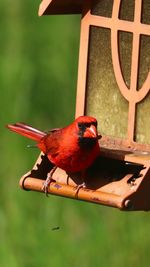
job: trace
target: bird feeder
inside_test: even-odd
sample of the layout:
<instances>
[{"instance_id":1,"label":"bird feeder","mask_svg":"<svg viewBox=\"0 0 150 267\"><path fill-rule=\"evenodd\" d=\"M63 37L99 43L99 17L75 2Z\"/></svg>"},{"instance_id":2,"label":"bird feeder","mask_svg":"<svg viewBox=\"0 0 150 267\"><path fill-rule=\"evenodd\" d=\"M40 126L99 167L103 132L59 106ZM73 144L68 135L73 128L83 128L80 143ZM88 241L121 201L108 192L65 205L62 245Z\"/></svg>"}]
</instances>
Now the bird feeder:
<instances>
[{"instance_id":1,"label":"bird feeder","mask_svg":"<svg viewBox=\"0 0 150 267\"><path fill-rule=\"evenodd\" d=\"M43 0L40 5L39 11L39 15L64 14L81 14L81 27L79 61L76 106L76 116L83 115L89 115L97 118L99 125L99 130L103 137L100 141L100 156L87 172L86 182L87 188L82 188L76 193L76 187L80 182L81 179L80 174L66 174L62 169L57 169L53 177L55 181L50 184L48 193L96 203L114 207L124 210L150 210L150 74L149 70L150 66L150 0L85 0ZM34 190L42 192L43 183L52 167L46 156L41 154L32 170L21 178L20 184L23 189L30 190Z\"/></svg>"}]
</instances>

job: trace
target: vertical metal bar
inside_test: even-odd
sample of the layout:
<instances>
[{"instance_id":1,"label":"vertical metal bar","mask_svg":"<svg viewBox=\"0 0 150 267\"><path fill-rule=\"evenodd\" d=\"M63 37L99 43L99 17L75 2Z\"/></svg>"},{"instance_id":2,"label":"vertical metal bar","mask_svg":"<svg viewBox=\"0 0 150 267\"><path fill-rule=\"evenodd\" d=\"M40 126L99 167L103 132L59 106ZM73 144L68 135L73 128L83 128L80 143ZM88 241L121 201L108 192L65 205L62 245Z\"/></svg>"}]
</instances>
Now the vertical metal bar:
<instances>
[{"instance_id":1,"label":"vertical metal bar","mask_svg":"<svg viewBox=\"0 0 150 267\"><path fill-rule=\"evenodd\" d=\"M87 68L88 58L89 38L90 22L89 18L91 6L91 0L85 0L83 6L82 17L81 24L80 43L79 57L78 72L77 90L76 103L76 112L75 116L84 115L85 110L85 106L86 100L85 101L86 91L86 84Z\"/></svg>"}]
</instances>

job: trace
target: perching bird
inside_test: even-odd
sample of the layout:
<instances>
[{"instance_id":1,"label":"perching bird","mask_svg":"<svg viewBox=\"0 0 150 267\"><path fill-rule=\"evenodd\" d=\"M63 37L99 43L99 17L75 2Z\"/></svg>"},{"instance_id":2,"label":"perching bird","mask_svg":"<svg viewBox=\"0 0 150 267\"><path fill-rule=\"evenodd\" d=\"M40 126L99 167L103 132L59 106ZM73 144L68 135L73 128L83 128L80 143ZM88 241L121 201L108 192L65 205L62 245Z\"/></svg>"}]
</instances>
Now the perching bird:
<instances>
[{"instance_id":1,"label":"perching bird","mask_svg":"<svg viewBox=\"0 0 150 267\"><path fill-rule=\"evenodd\" d=\"M62 128L58 129L54 129L46 133L36 129L28 125L22 123L10 124L6 126L11 130L29 138L37 142L36 146L43 152L47 155L48 159L55 165L50 174L50 175L45 182L43 190L47 193L47 190L52 178L52 176L57 167L59 167L66 171L71 173L78 172L83 172L92 164L99 154L99 150L100 150L98 141L101 137L101 135L98 135L97 128L97 121L95 118L88 116L81 116L76 119L69 126Z\"/></svg>"}]
</instances>

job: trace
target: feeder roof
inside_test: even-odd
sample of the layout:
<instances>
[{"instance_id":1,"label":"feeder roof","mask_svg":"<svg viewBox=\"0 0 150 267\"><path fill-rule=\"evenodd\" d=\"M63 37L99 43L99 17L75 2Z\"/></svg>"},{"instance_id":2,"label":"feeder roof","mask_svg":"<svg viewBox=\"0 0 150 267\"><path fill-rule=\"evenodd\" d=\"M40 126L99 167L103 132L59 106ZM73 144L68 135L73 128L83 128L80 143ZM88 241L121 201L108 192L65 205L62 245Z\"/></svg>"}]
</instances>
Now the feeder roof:
<instances>
[{"instance_id":1,"label":"feeder roof","mask_svg":"<svg viewBox=\"0 0 150 267\"><path fill-rule=\"evenodd\" d=\"M83 0L43 0L40 5L39 10L39 16L53 14L80 14L82 10L82 6Z\"/></svg>"}]
</instances>

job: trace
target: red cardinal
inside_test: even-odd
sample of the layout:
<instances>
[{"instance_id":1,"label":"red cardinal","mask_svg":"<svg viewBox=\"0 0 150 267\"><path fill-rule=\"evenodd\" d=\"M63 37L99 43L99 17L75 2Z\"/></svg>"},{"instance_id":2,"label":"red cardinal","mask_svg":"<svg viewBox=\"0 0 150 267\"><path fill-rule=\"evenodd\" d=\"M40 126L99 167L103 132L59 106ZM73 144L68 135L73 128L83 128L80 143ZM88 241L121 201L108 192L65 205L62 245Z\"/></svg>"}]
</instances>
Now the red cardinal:
<instances>
[{"instance_id":1,"label":"red cardinal","mask_svg":"<svg viewBox=\"0 0 150 267\"><path fill-rule=\"evenodd\" d=\"M43 132L23 123L17 123L13 125L6 125L9 129L29 138L34 140L37 142L37 146L40 150L46 154L48 158L55 166L52 170L44 185L44 191L46 192L52 178L52 175L57 167L61 168L67 172L76 172L85 171L94 161L99 154L99 148L98 139L102 138L97 132L97 121L95 118L88 116L80 116L72 123L68 126L60 129L56 129L52 130L47 133Z\"/></svg>"}]
</instances>

